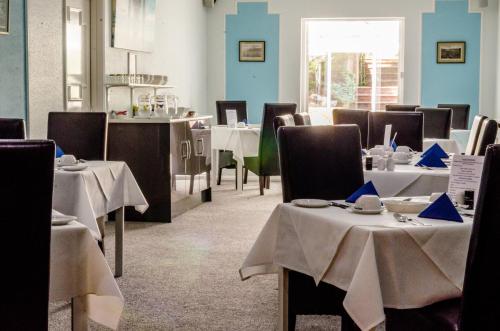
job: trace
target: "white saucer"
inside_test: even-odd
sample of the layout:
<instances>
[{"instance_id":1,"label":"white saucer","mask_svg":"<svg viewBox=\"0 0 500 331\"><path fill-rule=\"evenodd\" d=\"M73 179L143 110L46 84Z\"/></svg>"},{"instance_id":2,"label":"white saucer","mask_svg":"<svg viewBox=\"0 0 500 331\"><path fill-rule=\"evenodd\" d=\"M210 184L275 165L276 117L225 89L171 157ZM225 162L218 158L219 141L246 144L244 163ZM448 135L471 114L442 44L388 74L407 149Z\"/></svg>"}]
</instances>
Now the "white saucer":
<instances>
[{"instance_id":1,"label":"white saucer","mask_svg":"<svg viewBox=\"0 0 500 331\"><path fill-rule=\"evenodd\" d=\"M77 219L75 216L61 215L62 216L57 215L53 215L52 218L51 222L52 226L59 226L66 225L71 222L76 220Z\"/></svg>"},{"instance_id":2,"label":"white saucer","mask_svg":"<svg viewBox=\"0 0 500 331\"><path fill-rule=\"evenodd\" d=\"M63 166L60 168L66 171L78 171L85 170L88 166L84 164L79 164L75 165L67 166Z\"/></svg>"},{"instance_id":3,"label":"white saucer","mask_svg":"<svg viewBox=\"0 0 500 331\"><path fill-rule=\"evenodd\" d=\"M322 208L327 207L329 206L329 202L325 200L315 199L295 199L297 200L292 200L292 204L299 207L310 208Z\"/></svg>"},{"instance_id":4,"label":"white saucer","mask_svg":"<svg viewBox=\"0 0 500 331\"><path fill-rule=\"evenodd\" d=\"M413 161L411 159L406 161L398 160L393 159L395 164L402 164L404 165L409 164Z\"/></svg>"},{"instance_id":5,"label":"white saucer","mask_svg":"<svg viewBox=\"0 0 500 331\"><path fill-rule=\"evenodd\" d=\"M382 208L378 210L363 210L355 209L354 207L350 207L352 208L349 208L353 213L365 215L371 215L380 214L386 209Z\"/></svg>"}]
</instances>

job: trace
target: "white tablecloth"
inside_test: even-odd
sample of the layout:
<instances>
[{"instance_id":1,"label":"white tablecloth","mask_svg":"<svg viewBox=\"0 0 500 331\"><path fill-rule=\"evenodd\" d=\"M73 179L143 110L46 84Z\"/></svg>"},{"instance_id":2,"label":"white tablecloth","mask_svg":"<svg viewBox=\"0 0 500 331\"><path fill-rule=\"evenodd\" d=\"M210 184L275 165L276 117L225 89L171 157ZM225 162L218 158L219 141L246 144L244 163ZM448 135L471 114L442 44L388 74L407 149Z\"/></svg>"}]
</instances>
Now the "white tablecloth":
<instances>
[{"instance_id":1,"label":"white tablecloth","mask_svg":"<svg viewBox=\"0 0 500 331\"><path fill-rule=\"evenodd\" d=\"M460 296L462 287L469 240L472 228L472 221L468 218L465 223L459 223L424 219L420 220L433 226L417 226L396 222L391 213L368 216L354 214L348 211L333 207L321 209L305 209L282 203L276 208L251 249L240 270L242 280L258 274L274 272L280 267L300 272L312 276L316 282L323 281L334 285L346 291L344 306L349 314L362 330L369 330L385 320L384 308L417 308L442 300Z\"/></svg>"},{"instance_id":2,"label":"white tablecloth","mask_svg":"<svg viewBox=\"0 0 500 331\"><path fill-rule=\"evenodd\" d=\"M425 138L423 142L423 149L424 151L436 143L438 143L443 150L448 153L460 154L462 152L460 147L456 140L450 139L445 139Z\"/></svg>"},{"instance_id":3,"label":"white tablecloth","mask_svg":"<svg viewBox=\"0 0 500 331\"><path fill-rule=\"evenodd\" d=\"M372 181L381 197L410 196L426 196L438 192L446 192L448 188L450 169L428 169L414 166L413 163L419 160L417 156L412 164L406 165L396 165L395 171L380 171L378 170L364 171L364 176L365 182Z\"/></svg>"},{"instance_id":4,"label":"white tablecloth","mask_svg":"<svg viewBox=\"0 0 500 331\"><path fill-rule=\"evenodd\" d=\"M50 284L50 302L67 301L73 298L86 296L88 317L96 322L113 329L117 328L124 305L124 300L112 273L103 255L88 228L76 222L63 226L52 226L51 249Z\"/></svg>"},{"instance_id":5,"label":"white tablecloth","mask_svg":"<svg viewBox=\"0 0 500 331\"><path fill-rule=\"evenodd\" d=\"M211 148L215 150L223 150L232 151L234 159L240 162L244 163L244 157L254 157L258 155L260 132L260 128L229 128L225 126L213 126L211 134Z\"/></svg>"},{"instance_id":6,"label":"white tablecloth","mask_svg":"<svg viewBox=\"0 0 500 331\"><path fill-rule=\"evenodd\" d=\"M94 161L85 163L89 166L86 170L75 172L70 172L56 169L54 178L53 209L67 215L72 215L77 217L79 222L85 225L101 239L101 235L96 220L108 213L124 206L135 206L135 209L141 213L147 210L148 204L128 166L124 162L106 161Z\"/></svg>"}]
</instances>

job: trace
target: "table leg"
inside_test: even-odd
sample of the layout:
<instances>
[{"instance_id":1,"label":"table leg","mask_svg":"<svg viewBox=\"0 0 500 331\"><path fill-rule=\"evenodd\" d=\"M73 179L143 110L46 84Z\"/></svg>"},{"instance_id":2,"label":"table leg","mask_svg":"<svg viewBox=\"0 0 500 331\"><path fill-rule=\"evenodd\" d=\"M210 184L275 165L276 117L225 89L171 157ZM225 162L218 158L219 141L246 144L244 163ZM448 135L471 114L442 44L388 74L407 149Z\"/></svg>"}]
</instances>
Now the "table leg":
<instances>
[{"instance_id":1,"label":"table leg","mask_svg":"<svg viewBox=\"0 0 500 331\"><path fill-rule=\"evenodd\" d=\"M125 208L123 207L118 209L116 213L115 220L115 277L121 277L123 273L123 248L124 232L124 228Z\"/></svg>"},{"instance_id":2,"label":"table leg","mask_svg":"<svg viewBox=\"0 0 500 331\"><path fill-rule=\"evenodd\" d=\"M237 180L237 188L243 191L243 179L244 175L243 166L243 162L242 162L238 160L237 163L237 174L236 172Z\"/></svg>"},{"instance_id":3,"label":"table leg","mask_svg":"<svg viewBox=\"0 0 500 331\"><path fill-rule=\"evenodd\" d=\"M285 268L280 268L279 273L279 314L278 331L288 331L288 272Z\"/></svg>"},{"instance_id":4,"label":"table leg","mask_svg":"<svg viewBox=\"0 0 500 331\"><path fill-rule=\"evenodd\" d=\"M100 247L104 255L105 255L105 224L107 219L107 215L105 216L100 217L96 219L98 227L101 236Z\"/></svg>"},{"instance_id":5,"label":"table leg","mask_svg":"<svg viewBox=\"0 0 500 331\"><path fill-rule=\"evenodd\" d=\"M213 188L217 186L218 168L218 161L219 151L215 149L212 149L211 167L212 171L211 185Z\"/></svg>"},{"instance_id":6,"label":"table leg","mask_svg":"<svg viewBox=\"0 0 500 331\"><path fill-rule=\"evenodd\" d=\"M71 303L71 313L72 317L71 330L74 331L85 331L89 330L89 325L88 321L86 301L86 297L78 297L72 298Z\"/></svg>"}]
</instances>

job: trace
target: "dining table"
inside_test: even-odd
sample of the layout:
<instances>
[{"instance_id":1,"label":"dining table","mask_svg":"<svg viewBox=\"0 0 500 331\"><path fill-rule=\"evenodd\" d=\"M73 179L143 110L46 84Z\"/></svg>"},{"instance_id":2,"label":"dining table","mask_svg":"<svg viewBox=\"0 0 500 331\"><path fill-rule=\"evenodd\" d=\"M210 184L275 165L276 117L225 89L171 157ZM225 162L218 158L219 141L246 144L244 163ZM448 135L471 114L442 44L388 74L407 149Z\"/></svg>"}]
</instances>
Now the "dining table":
<instances>
[{"instance_id":1,"label":"dining table","mask_svg":"<svg viewBox=\"0 0 500 331\"><path fill-rule=\"evenodd\" d=\"M119 277L123 272L124 209L127 206L134 206L137 211L142 213L147 210L148 204L130 169L125 162L111 161L86 161L80 164L84 168L73 172L74 168L57 167L54 173L53 208L62 214L76 216L79 222L87 227L95 239L102 240L104 236L104 220L110 212L117 211L115 219L115 275Z\"/></svg>"},{"instance_id":2,"label":"dining table","mask_svg":"<svg viewBox=\"0 0 500 331\"><path fill-rule=\"evenodd\" d=\"M462 291L469 241L472 230L472 218L463 216L464 223L421 218L414 214L407 214L419 223L398 222L392 213L385 211L376 215L360 215L351 210L331 206L324 208L302 208L290 203L282 203L275 208L249 252L239 271L241 279L245 280L258 275L279 273L280 317L279 330L287 330L288 271L292 270L312 277L317 285L322 282L335 286L347 292L342 306L361 330L371 330L385 320L384 308L408 309L422 307L443 300L459 297Z\"/></svg>"},{"instance_id":3,"label":"dining table","mask_svg":"<svg viewBox=\"0 0 500 331\"><path fill-rule=\"evenodd\" d=\"M88 330L88 323L89 319L114 330L118 327L124 304L124 299L106 260L88 227L76 221L72 221L66 225L52 226L51 233L50 274L50 281L49 298L50 302L72 301L72 331Z\"/></svg>"},{"instance_id":4,"label":"dining table","mask_svg":"<svg viewBox=\"0 0 500 331\"><path fill-rule=\"evenodd\" d=\"M427 196L433 193L447 192L451 170L449 165L447 168L432 168L415 166L415 163L421 158L416 153L409 164L396 164L394 171L383 170L379 170L375 167L371 170L364 170L364 178L365 182L372 181L377 191L381 197L412 196Z\"/></svg>"},{"instance_id":5,"label":"dining table","mask_svg":"<svg viewBox=\"0 0 500 331\"><path fill-rule=\"evenodd\" d=\"M236 160L237 166L237 187L241 190L243 190L243 177L244 157L257 157L259 153L260 125L250 125L243 128L232 128L225 125L216 125L211 127L212 170L212 184L215 188L218 174L218 163L219 151L231 151L233 154L233 159Z\"/></svg>"}]
</instances>

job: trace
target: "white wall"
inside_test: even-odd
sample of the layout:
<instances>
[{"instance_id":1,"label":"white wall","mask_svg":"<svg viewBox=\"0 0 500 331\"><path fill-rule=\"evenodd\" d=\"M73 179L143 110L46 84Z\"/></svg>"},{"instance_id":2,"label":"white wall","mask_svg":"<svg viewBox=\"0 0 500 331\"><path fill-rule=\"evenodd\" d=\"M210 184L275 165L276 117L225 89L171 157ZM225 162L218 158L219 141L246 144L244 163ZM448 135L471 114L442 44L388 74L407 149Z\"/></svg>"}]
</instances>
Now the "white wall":
<instances>
[{"instance_id":1,"label":"white wall","mask_svg":"<svg viewBox=\"0 0 500 331\"><path fill-rule=\"evenodd\" d=\"M207 16L201 0L157 0L157 6L155 46L153 53L143 53L137 52L138 73L167 75L169 79L169 84L177 87L168 92L179 96L181 106L190 107L202 114L206 113L207 95ZM127 73L128 51L110 47L110 22L107 26L106 53L106 73ZM127 95L115 89L110 97L112 109L126 108L129 103ZM107 1L107 12L110 13L110 1Z\"/></svg>"},{"instance_id":2,"label":"white wall","mask_svg":"<svg viewBox=\"0 0 500 331\"><path fill-rule=\"evenodd\" d=\"M28 43L29 105L29 128L30 138L46 139L48 113L52 111L62 111L64 107L63 80L63 21L62 0L43 1L39 0L27 0Z\"/></svg>"},{"instance_id":3,"label":"white wall","mask_svg":"<svg viewBox=\"0 0 500 331\"><path fill-rule=\"evenodd\" d=\"M421 34L422 12L434 12L434 0L351 0L347 1L337 0L269 0L269 13L280 14L280 101L300 103L301 18L354 18L401 17L405 18L405 56L404 103L420 103L421 51ZM219 0L215 8L209 11L208 18L209 41L208 46L208 75L209 79L208 98L208 108L215 114L215 101L225 97L225 33L225 15L236 13L237 0ZM496 76L492 71L496 72L497 42L498 0L490 0L490 6L482 11L483 30L482 41L481 88L480 104L482 113L492 113L495 108L497 91ZM477 10L476 0L471 0L471 11ZM498 111L500 115L500 101Z\"/></svg>"}]
</instances>

